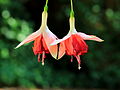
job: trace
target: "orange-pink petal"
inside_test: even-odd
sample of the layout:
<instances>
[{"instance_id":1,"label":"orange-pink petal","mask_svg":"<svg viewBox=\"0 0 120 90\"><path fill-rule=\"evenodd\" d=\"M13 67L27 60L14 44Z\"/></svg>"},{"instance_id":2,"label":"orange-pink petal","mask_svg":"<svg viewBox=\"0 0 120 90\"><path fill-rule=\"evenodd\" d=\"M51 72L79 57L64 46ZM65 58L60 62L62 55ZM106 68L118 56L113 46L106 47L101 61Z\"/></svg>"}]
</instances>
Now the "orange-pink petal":
<instances>
[{"instance_id":1,"label":"orange-pink petal","mask_svg":"<svg viewBox=\"0 0 120 90\"><path fill-rule=\"evenodd\" d=\"M34 42L33 51L35 55L40 54L38 53L42 54L43 52L48 53L49 53L49 51L44 39L42 34L40 34L39 37L36 38Z\"/></svg>"},{"instance_id":2,"label":"orange-pink petal","mask_svg":"<svg viewBox=\"0 0 120 90\"><path fill-rule=\"evenodd\" d=\"M73 42L74 54L75 55L84 55L82 54L87 53L88 47L84 40L77 34L73 34L75 35L72 35Z\"/></svg>"},{"instance_id":3,"label":"orange-pink petal","mask_svg":"<svg viewBox=\"0 0 120 90\"><path fill-rule=\"evenodd\" d=\"M71 37L67 39L64 41L66 50L66 54L69 55L73 55L74 53L73 42L72 35Z\"/></svg>"},{"instance_id":4,"label":"orange-pink petal","mask_svg":"<svg viewBox=\"0 0 120 90\"><path fill-rule=\"evenodd\" d=\"M70 38L71 36L71 34L67 34L66 36L61 39L56 40L54 41L50 44L51 46L56 45L60 43L61 47L60 48L60 54L61 52L60 56L63 57L61 56L64 51L64 54L66 50L68 55L74 54L73 53L73 49L72 42L72 38ZM60 57L59 56L59 58L60 58Z\"/></svg>"},{"instance_id":5,"label":"orange-pink petal","mask_svg":"<svg viewBox=\"0 0 120 90\"><path fill-rule=\"evenodd\" d=\"M57 54L58 53L57 59L60 59L62 56L63 58L63 56L65 53L65 46L63 42L59 43L61 44L57 44L59 45L58 48Z\"/></svg>"}]
</instances>

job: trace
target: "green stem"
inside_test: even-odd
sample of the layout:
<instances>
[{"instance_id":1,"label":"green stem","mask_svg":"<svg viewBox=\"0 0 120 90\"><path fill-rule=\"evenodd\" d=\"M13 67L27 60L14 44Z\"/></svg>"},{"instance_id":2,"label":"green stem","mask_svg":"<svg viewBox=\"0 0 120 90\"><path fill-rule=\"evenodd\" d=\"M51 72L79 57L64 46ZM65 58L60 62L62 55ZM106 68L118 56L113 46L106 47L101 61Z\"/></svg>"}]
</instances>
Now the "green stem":
<instances>
[{"instance_id":1,"label":"green stem","mask_svg":"<svg viewBox=\"0 0 120 90\"><path fill-rule=\"evenodd\" d=\"M71 0L70 0L71 4L71 6L70 17L74 17L73 5L73 1Z\"/></svg>"},{"instance_id":2,"label":"green stem","mask_svg":"<svg viewBox=\"0 0 120 90\"><path fill-rule=\"evenodd\" d=\"M73 2L74 1L70 0L71 4L71 11L73 11Z\"/></svg>"},{"instance_id":3,"label":"green stem","mask_svg":"<svg viewBox=\"0 0 120 90\"><path fill-rule=\"evenodd\" d=\"M46 3L44 7L44 11L46 11L47 13L48 9L48 0L46 0Z\"/></svg>"},{"instance_id":4,"label":"green stem","mask_svg":"<svg viewBox=\"0 0 120 90\"><path fill-rule=\"evenodd\" d=\"M46 5L48 5L48 0L46 0Z\"/></svg>"}]
</instances>

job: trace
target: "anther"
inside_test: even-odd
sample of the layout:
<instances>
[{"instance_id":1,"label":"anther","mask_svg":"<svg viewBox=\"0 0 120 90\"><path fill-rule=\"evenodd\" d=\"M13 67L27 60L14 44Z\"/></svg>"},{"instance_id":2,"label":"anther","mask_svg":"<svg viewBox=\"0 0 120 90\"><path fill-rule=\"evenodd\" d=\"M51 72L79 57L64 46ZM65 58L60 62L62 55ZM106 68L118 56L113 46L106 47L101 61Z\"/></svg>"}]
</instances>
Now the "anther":
<instances>
[{"instance_id":1,"label":"anther","mask_svg":"<svg viewBox=\"0 0 120 90\"><path fill-rule=\"evenodd\" d=\"M73 56L71 56L71 60L69 61L73 62Z\"/></svg>"},{"instance_id":2,"label":"anther","mask_svg":"<svg viewBox=\"0 0 120 90\"><path fill-rule=\"evenodd\" d=\"M79 71L81 68L79 63L78 66Z\"/></svg>"}]
</instances>

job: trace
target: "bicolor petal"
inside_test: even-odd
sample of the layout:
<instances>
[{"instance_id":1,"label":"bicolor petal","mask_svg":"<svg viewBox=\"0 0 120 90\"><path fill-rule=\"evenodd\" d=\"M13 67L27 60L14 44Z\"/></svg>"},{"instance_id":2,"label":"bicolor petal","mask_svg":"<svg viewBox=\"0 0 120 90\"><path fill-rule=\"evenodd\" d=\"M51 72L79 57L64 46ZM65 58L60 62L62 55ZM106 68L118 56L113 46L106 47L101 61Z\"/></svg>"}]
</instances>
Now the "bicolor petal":
<instances>
[{"instance_id":1,"label":"bicolor petal","mask_svg":"<svg viewBox=\"0 0 120 90\"><path fill-rule=\"evenodd\" d=\"M40 31L38 29L37 31L31 34L26 38L17 46L15 47L18 48L23 45L30 42L35 40L40 34Z\"/></svg>"},{"instance_id":2,"label":"bicolor petal","mask_svg":"<svg viewBox=\"0 0 120 90\"><path fill-rule=\"evenodd\" d=\"M71 34L67 34L66 36L61 39L56 40L49 45L55 45L69 38L70 38Z\"/></svg>"},{"instance_id":3,"label":"bicolor petal","mask_svg":"<svg viewBox=\"0 0 120 90\"><path fill-rule=\"evenodd\" d=\"M105 41L103 40L98 37L94 35L88 35L84 33L80 32L78 32L78 36L79 35L85 40L91 40L100 42Z\"/></svg>"},{"instance_id":4,"label":"bicolor petal","mask_svg":"<svg viewBox=\"0 0 120 90\"><path fill-rule=\"evenodd\" d=\"M57 59L61 59L59 58L63 57L64 53L65 55L65 49L66 51L65 46L63 42L62 41L59 45L58 43L58 49L57 54L58 52L56 60Z\"/></svg>"},{"instance_id":5,"label":"bicolor petal","mask_svg":"<svg viewBox=\"0 0 120 90\"><path fill-rule=\"evenodd\" d=\"M58 39L48 28L47 26L45 33L44 31L43 33L43 37L45 41L51 55L56 59L60 59L65 53L65 49L63 44L61 43L58 47L57 43L56 45L51 45L53 46L49 45L54 41ZM61 48L63 50L58 50Z\"/></svg>"}]
</instances>

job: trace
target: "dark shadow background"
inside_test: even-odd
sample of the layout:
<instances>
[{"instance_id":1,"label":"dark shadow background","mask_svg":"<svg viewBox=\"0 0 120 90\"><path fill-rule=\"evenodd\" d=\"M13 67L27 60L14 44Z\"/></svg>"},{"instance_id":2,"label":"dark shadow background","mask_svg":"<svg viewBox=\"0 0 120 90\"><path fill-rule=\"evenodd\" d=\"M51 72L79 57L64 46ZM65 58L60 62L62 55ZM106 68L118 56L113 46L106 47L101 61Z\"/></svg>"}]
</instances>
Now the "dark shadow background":
<instances>
[{"instance_id":1,"label":"dark shadow background","mask_svg":"<svg viewBox=\"0 0 120 90\"><path fill-rule=\"evenodd\" d=\"M45 4L45 0L0 0L0 87L11 87L34 88L85 88L85 89L89 88L93 88L116 89L120 88L120 49L119 50L120 44L120 4L120 0L73 0L74 4L74 8L76 21L76 27L77 31L82 32L89 34L95 35L105 40L105 41L101 43L92 41L85 41L89 46L89 52L81 57L82 62L81 65L81 70L77 70L77 62L75 58L72 64L70 61L70 57L66 55L59 60L60 61L53 59L49 54L45 60L45 66L43 66L37 62L37 56L34 55L32 51L33 42L25 45L17 49L13 48L28 35L34 31L38 30L41 24L41 14L43 10ZM49 0L48 22L48 26L50 30L60 38L64 37L68 33L69 27L69 22L70 0Z\"/></svg>"}]
</instances>

